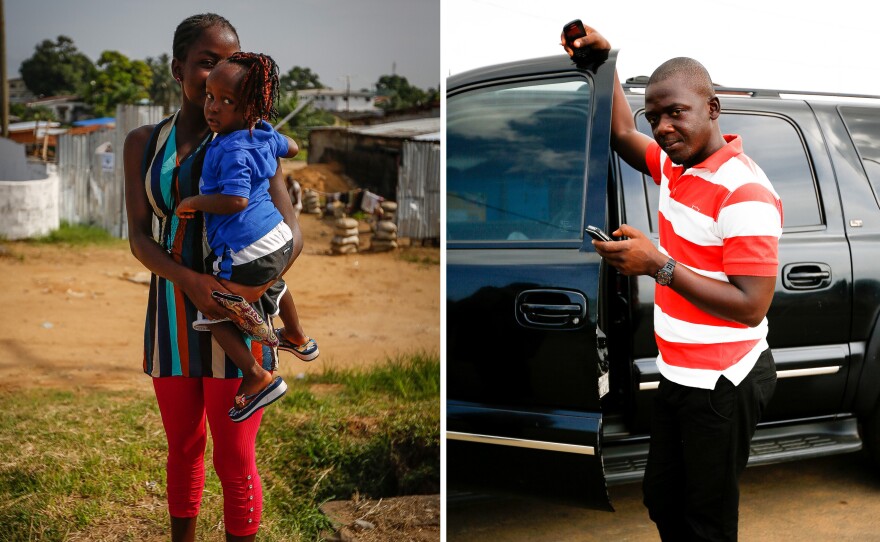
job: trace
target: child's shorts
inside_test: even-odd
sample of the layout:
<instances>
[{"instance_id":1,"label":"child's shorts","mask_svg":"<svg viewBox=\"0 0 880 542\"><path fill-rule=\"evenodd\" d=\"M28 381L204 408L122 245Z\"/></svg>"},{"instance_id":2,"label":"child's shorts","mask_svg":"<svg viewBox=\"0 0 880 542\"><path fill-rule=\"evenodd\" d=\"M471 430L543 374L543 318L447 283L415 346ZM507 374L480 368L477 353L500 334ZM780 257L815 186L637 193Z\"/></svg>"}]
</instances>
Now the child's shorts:
<instances>
[{"instance_id":1,"label":"child's shorts","mask_svg":"<svg viewBox=\"0 0 880 542\"><path fill-rule=\"evenodd\" d=\"M293 255L293 236L289 227L285 222L281 222L268 233L257 241L237 252L228 249L218 258L215 253L209 267L215 275L242 285L258 286L279 278Z\"/></svg>"}]
</instances>

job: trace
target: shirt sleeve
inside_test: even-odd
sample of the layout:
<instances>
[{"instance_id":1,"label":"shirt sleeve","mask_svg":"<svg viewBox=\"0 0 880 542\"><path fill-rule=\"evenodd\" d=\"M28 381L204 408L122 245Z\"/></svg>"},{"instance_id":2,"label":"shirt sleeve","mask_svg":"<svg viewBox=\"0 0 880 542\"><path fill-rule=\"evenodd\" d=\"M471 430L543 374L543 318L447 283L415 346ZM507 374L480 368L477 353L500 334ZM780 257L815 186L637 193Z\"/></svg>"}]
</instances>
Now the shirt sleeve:
<instances>
[{"instance_id":1,"label":"shirt sleeve","mask_svg":"<svg viewBox=\"0 0 880 542\"><path fill-rule=\"evenodd\" d=\"M661 182L661 150L659 144L652 140L646 151L646 156L645 158L647 166L655 183L659 185Z\"/></svg>"},{"instance_id":2,"label":"shirt sleeve","mask_svg":"<svg viewBox=\"0 0 880 542\"><path fill-rule=\"evenodd\" d=\"M289 150L289 146L287 138L278 132L273 130L274 139L275 143L275 158L281 158L287 155Z\"/></svg>"},{"instance_id":3,"label":"shirt sleeve","mask_svg":"<svg viewBox=\"0 0 880 542\"><path fill-rule=\"evenodd\" d=\"M249 198L250 194L252 170L247 153L237 150L231 150L224 153L221 159L220 166L220 173L218 182L219 194Z\"/></svg>"},{"instance_id":4,"label":"shirt sleeve","mask_svg":"<svg viewBox=\"0 0 880 542\"><path fill-rule=\"evenodd\" d=\"M723 268L726 275L731 276L743 275L750 276L776 276L778 268L778 241L782 233L782 203L775 194L759 183L749 183L741 186L732 192L721 207L717 221L723 241Z\"/></svg>"}]
</instances>

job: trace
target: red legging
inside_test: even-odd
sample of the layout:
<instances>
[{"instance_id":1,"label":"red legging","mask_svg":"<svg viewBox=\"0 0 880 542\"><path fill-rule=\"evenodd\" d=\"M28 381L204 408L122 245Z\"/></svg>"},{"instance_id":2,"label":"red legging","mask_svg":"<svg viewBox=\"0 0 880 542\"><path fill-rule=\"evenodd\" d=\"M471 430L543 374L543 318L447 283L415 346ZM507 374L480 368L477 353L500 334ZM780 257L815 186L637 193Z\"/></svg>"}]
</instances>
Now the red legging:
<instances>
[{"instance_id":1,"label":"red legging","mask_svg":"<svg viewBox=\"0 0 880 542\"><path fill-rule=\"evenodd\" d=\"M170 516L182 518L196 517L199 512L205 477L204 455L207 438L206 415L214 442L213 463L223 488L224 504L224 520L227 533L237 536L247 536L257 532L261 518L262 504L262 491L255 460L255 441L263 413L262 409L243 422L234 423L227 415L242 380L232 379L181 377L152 378L168 443L167 472L167 493Z\"/></svg>"}]
</instances>

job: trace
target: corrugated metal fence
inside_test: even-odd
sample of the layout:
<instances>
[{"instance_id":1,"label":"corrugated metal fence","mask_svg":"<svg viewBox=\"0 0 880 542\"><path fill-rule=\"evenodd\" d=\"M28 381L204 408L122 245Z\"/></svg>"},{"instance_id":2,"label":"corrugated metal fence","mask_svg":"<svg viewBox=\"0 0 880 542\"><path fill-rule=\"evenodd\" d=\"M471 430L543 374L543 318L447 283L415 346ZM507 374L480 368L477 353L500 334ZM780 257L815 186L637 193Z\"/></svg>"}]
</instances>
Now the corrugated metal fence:
<instances>
[{"instance_id":1,"label":"corrugated metal fence","mask_svg":"<svg viewBox=\"0 0 880 542\"><path fill-rule=\"evenodd\" d=\"M164 117L161 106L142 106L122 105L117 107L115 128L79 135L59 135L57 153L60 191L59 200L60 219L73 224L91 224L101 227L116 237L127 238L127 224L124 199L124 171L122 154L125 138L130 131L140 126L159 122Z\"/></svg>"},{"instance_id":2,"label":"corrugated metal fence","mask_svg":"<svg viewBox=\"0 0 880 542\"><path fill-rule=\"evenodd\" d=\"M414 239L440 239L440 143L436 141L407 141L403 143L397 190L398 209L397 214L398 236Z\"/></svg>"}]
</instances>

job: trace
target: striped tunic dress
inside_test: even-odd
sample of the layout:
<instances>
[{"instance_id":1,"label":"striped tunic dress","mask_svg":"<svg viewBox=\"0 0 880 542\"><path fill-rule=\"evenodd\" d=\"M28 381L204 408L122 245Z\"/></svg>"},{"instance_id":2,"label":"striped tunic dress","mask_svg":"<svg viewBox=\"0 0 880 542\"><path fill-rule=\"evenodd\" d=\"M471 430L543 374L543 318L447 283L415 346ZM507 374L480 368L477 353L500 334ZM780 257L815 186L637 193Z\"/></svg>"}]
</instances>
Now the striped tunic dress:
<instances>
[{"instance_id":1,"label":"striped tunic dress","mask_svg":"<svg viewBox=\"0 0 880 542\"><path fill-rule=\"evenodd\" d=\"M206 148L211 138L210 134L187 156L179 161L176 150L175 129L176 114L159 123L154 129L144 156L143 169L146 193L158 222L155 239L177 262L201 273L205 273L205 257L210 254L204 235L204 222L201 212L192 219L181 219L175 215L175 208L181 199L199 194L199 181ZM143 368L145 373L154 377L179 376L192 377L239 378L242 374L212 337L211 333L193 330L192 325L199 312L182 291L169 280L153 274L150 285L145 327ZM277 369L277 357L272 348L244 338L258 363L269 371Z\"/></svg>"},{"instance_id":2,"label":"striped tunic dress","mask_svg":"<svg viewBox=\"0 0 880 542\"><path fill-rule=\"evenodd\" d=\"M740 137L724 135L727 144L701 163L688 169L674 164L655 142L649 147L646 160L653 178L660 186L659 217L660 251L698 274L720 281L729 282L728 276L776 277L778 264L778 240L782 232L782 203L763 171L743 153ZM655 291L654 327L659 353L657 362L660 373L669 380L688 387L713 389L718 378L723 375L737 386L745 377L767 347L768 322L766 318L757 326L751 327L706 313L670 288L658 287Z\"/></svg>"}]
</instances>

